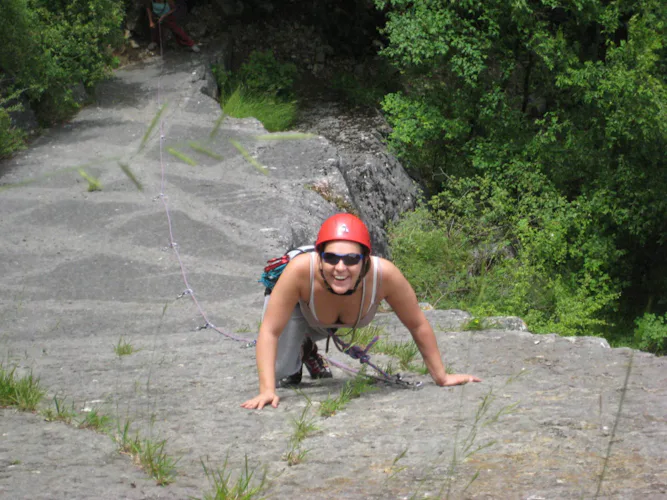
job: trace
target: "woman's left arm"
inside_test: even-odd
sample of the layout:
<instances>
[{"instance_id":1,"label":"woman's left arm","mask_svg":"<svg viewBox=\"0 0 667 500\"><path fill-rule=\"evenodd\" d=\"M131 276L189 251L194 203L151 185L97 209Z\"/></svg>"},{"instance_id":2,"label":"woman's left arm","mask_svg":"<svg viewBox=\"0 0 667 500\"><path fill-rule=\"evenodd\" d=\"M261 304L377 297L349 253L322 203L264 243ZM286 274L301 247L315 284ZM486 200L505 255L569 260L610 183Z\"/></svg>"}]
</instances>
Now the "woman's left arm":
<instances>
[{"instance_id":1,"label":"woman's left arm","mask_svg":"<svg viewBox=\"0 0 667 500\"><path fill-rule=\"evenodd\" d=\"M480 382L481 380L475 376L464 374L447 374L441 356L433 329L419 306L415 292L407 280L396 266L392 262L382 259L382 284L384 297L402 322L410 332L435 383L440 386L446 386L462 384L469 382Z\"/></svg>"}]
</instances>

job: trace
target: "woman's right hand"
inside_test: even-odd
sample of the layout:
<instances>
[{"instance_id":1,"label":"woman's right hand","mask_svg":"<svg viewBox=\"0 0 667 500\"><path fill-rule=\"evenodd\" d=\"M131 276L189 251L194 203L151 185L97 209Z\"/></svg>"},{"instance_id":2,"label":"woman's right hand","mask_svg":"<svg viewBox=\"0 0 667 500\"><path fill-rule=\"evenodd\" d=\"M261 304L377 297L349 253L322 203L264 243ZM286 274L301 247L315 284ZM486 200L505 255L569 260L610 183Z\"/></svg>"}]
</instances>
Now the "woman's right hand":
<instances>
[{"instance_id":1,"label":"woman's right hand","mask_svg":"<svg viewBox=\"0 0 667 500\"><path fill-rule=\"evenodd\" d=\"M269 404L275 408L277 407L280 399L274 391L270 391L261 393L257 396L241 404L241 407L248 409L262 409L265 405Z\"/></svg>"},{"instance_id":2,"label":"woman's right hand","mask_svg":"<svg viewBox=\"0 0 667 500\"><path fill-rule=\"evenodd\" d=\"M444 383L437 384L443 386L447 386L464 385L471 382L481 382L481 379L475 376L467 374L448 374Z\"/></svg>"}]
</instances>

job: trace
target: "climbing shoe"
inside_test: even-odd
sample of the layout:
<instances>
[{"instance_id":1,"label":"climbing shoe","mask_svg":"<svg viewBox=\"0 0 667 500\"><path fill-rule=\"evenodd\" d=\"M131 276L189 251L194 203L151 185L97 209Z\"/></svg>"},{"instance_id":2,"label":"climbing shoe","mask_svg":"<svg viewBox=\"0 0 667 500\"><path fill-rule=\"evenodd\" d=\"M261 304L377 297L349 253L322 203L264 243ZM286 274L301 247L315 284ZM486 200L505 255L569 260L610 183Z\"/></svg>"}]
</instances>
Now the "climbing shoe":
<instances>
[{"instance_id":1,"label":"climbing shoe","mask_svg":"<svg viewBox=\"0 0 667 500\"><path fill-rule=\"evenodd\" d=\"M291 375L284 377L277 382L277 387L292 387L297 385L301 383L302 377L302 367L300 367L298 371Z\"/></svg>"},{"instance_id":2,"label":"climbing shoe","mask_svg":"<svg viewBox=\"0 0 667 500\"><path fill-rule=\"evenodd\" d=\"M332 373L327 363L319 353L318 354L317 346L311 339L307 337L302 345L302 361L309 373L312 379L328 378L332 378Z\"/></svg>"}]
</instances>

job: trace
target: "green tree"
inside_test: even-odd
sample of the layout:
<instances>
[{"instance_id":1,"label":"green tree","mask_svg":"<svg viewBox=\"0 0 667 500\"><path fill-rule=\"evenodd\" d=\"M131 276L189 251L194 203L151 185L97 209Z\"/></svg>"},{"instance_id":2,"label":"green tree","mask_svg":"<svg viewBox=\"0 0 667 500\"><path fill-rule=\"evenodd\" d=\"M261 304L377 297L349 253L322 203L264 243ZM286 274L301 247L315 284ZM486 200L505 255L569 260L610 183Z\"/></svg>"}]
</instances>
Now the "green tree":
<instances>
[{"instance_id":1,"label":"green tree","mask_svg":"<svg viewBox=\"0 0 667 500\"><path fill-rule=\"evenodd\" d=\"M3 14L0 19L0 98L8 96L18 90L27 96L43 122L52 122L63 118L76 109L76 105L72 99L72 87L79 84L90 88L107 75L113 55L111 50L122 41L121 24L123 12L121 3L113 0L4 0L3 5Z\"/></svg>"},{"instance_id":2,"label":"green tree","mask_svg":"<svg viewBox=\"0 0 667 500\"><path fill-rule=\"evenodd\" d=\"M457 196L490 188L495 205L506 207L497 223L516 263L504 273L522 268L527 274L515 285L550 296L551 311L539 321L558 327L568 309L580 311L568 333L591 333L590 325L631 319L647 310L667 310L667 267L662 256L667 255L667 172L664 153L667 142L667 122L665 114L665 23L667 12L664 3L654 0L602 2L598 0L453 2L392 0L375 2L387 14L385 55L402 71L404 90L386 96L383 107L393 127L391 144L410 168L426 182L431 194L436 194L441 217L462 217L471 223L488 215L480 202L456 211ZM468 179L467 191L447 189L461 179ZM495 270L504 269L499 260Z\"/></svg>"}]
</instances>

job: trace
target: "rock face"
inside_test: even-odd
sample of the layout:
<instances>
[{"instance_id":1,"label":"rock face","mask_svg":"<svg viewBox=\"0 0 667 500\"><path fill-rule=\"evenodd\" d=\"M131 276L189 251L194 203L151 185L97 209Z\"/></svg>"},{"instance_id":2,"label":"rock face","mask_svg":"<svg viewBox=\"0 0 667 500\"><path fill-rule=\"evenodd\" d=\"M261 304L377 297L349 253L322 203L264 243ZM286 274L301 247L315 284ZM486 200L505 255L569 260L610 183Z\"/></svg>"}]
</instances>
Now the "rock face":
<instances>
[{"instance_id":1,"label":"rock face","mask_svg":"<svg viewBox=\"0 0 667 500\"><path fill-rule=\"evenodd\" d=\"M381 383L324 418L317 412L328 399L338 397L350 375L335 367L333 380L303 380L300 392L281 388L279 407L250 412L238 406L258 391L254 352L246 343L254 339L263 304L263 288L256 282L266 259L282 251L287 241L312 241L319 222L337 208L310 187L325 179L338 190L346 187L341 148L323 137L290 139L281 134L268 134L255 119L226 119L213 135L220 112L217 103L200 92L201 80L192 81L202 62L187 52L167 52L163 63L157 59L119 71L99 88L94 102L68 124L49 130L26 150L0 167L2 185L32 181L3 191L0 197L0 355L4 366L15 366L18 377L32 372L48 391L42 408L51 407L54 395L77 412L76 423L93 409L115 419L111 433L121 438L124 421L143 439L163 444L167 458L178 460L171 485L158 487L108 435L6 408L0 409L0 498L201 499L213 489L204 469L238 479L247 463L258 479L266 472L266 495L275 498L353 499L436 498L608 498L655 499L667 497L667 359L625 349L611 349L598 338L567 338L496 328L478 331L459 331L471 316L462 311L425 310L448 366L458 372L478 375L484 382L451 388L436 387L425 374L405 373L405 380L424 383L418 391ZM410 335L392 313L379 314L375 323L383 340L400 344ZM71 167L81 164L102 183L102 191L87 192L87 185ZM312 423L314 429L295 446L295 422ZM117 156L127 163L144 190L139 192L117 163ZM162 103L168 103L160 123L142 142ZM353 362L332 348L327 356L354 369ZM115 351L121 340L133 345L135 353L121 356ZM400 366L398 359L372 353L372 361ZM287 465L289 451L303 452L300 462Z\"/></svg>"},{"instance_id":2,"label":"rock face","mask_svg":"<svg viewBox=\"0 0 667 500\"><path fill-rule=\"evenodd\" d=\"M302 112L298 127L305 131L312 131L325 137L337 148L337 155L333 164L341 173L347 190L346 194L357 212L368 225L376 254L388 256L388 245L385 227L389 222L396 221L400 214L415 207L418 197L418 187L407 174L398 160L386 151L386 147L382 141L382 134L388 130L388 126L380 114L374 111L362 110L351 111L344 109L341 105L330 102L319 102Z\"/></svg>"}]
</instances>

